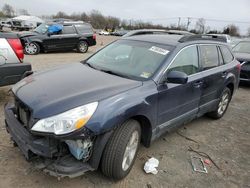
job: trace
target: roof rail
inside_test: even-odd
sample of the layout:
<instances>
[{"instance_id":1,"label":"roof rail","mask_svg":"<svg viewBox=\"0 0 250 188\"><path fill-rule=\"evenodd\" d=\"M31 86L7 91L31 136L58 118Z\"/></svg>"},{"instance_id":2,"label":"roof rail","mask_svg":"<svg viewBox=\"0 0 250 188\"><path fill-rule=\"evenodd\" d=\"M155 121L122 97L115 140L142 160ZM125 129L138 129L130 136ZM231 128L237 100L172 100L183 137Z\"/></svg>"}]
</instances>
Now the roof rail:
<instances>
[{"instance_id":1,"label":"roof rail","mask_svg":"<svg viewBox=\"0 0 250 188\"><path fill-rule=\"evenodd\" d=\"M208 35L196 34L198 35L185 36L180 39L179 38L179 42L185 42L199 40L203 40L216 41L223 42L227 42L227 41L226 37L213 35Z\"/></svg>"}]
</instances>

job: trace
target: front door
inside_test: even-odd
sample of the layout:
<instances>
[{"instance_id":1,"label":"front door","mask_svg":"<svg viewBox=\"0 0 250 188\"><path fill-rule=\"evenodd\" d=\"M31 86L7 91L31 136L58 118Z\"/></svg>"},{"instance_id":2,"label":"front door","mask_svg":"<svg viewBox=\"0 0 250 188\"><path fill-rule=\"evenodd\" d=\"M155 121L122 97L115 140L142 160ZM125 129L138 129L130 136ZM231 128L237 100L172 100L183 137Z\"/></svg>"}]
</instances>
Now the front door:
<instances>
[{"instance_id":1,"label":"front door","mask_svg":"<svg viewBox=\"0 0 250 188\"><path fill-rule=\"evenodd\" d=\"M219 95L220 97L221 88L223 88L224 81L227 75L227 71L222 67L219 67L219 65L223 64L223 60L221 54L216 45L209 45L205 44L203 45L199 45L200 59L202 71L202 74L204 78L204 83L202 89L202 93L200 103L200 114L203 114L210 110L210 111L214 109L215 108L218 101Z\"/></svg>"},{"instance_id":2,"label":"front door","mask_svg":"<svg viewBox=\"0 0 250 188\"><path fill-rule=\"evenodd\" d=\"M61 38L62 40L61 33L57 33L55 34L47 35L47 33L44 39L43 40L43 44L44 48L46 51L55 50L59 48L61 44Z\"/></svg>"},{"instance_id":3,"label":"front door","mask_svg":"<svg viewBox=\"0 0 250 188\"><path fill-rule=\"evenodd\" d=\"M165 83L158 86L158 126L157 130L159 135L171 128L179 125L194 118L198 111L201 94L201 88L203 83L203 79L199 71L199 67L198 50L196 45L186 47L180 51L178 55L175 57L167 71L167 73L173 70L178 71L185 72L188 76L188 83L181 85L182 84Z\"/></svg>"}]
</instances>

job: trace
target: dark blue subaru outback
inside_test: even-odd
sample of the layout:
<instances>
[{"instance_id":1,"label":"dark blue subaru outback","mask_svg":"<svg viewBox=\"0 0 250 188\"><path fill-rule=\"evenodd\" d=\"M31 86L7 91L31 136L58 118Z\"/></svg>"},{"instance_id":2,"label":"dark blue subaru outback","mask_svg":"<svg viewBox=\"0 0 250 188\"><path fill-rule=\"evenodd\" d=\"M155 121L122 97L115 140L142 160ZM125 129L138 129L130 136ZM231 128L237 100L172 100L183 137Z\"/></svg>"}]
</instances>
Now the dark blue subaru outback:
<instances>
[{"instance_id":1,"label":"dark blue subaru outback","mask_svg":"<svg viewBox=\"0 0 250 188\"><path fill-rule=\"evenodd\" d=\"M52 175L60 177L73 177L78 176L88 171L96 170L99 166L105 175L117 180L125 177L131 169L135 160L140 142L147 147L156 139L166 132L205 114L213 118L218 119L222 117L226 111L232 96L239 83L240 64L233 56L229 47L218 38L210 38L214 36L188 36L184 37L171 35L139 35L120 39L102 49L83 62L69 65L45 72L36 73L27 77L14 86L13 90L15 104L8 103L5 107L5 116L6 128L15 145L19 147L21 151L28 160L34 161L37 167Z\"/></svg>"}]
</instances>

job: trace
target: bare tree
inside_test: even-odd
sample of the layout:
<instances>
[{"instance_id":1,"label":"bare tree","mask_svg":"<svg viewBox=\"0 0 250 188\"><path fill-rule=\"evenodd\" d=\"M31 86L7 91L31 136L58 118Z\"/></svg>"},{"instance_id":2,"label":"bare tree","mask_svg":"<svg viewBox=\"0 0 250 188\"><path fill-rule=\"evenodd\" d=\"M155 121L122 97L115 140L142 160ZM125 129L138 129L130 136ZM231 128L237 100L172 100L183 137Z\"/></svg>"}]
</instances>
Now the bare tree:
<instances>
[{"instance_id":1,"label":"bare tree","mask_svg":"<svg viewBox=\"0 0 250 188\"><path fill-rule=\"evenodd\" d=\"M2 12L3 12L5 16L10 17L14 16L15 12L13 7L11 5L7 4L5 4L2 8Z\"/></svg>"},{"instance_id":2,"label":"bare tree","mask_svg":"<svg viewBox=\"0 0 250 188\"><path fill-rule=\"evenodd\" d=\"M89 16L84 12L82 14L81 12L80 19L81 20L87 22L91 21L90 20Z\"/></svg>"},{"instance_id":3,"label":"bare tree","mask_svg":"<svg viewBox=\"0 0 250 188\"><path fill-rule=\"evenodd\" d=\"M239 32L239 28L233 24L230 24L232 25L227 25L229 26L225 27L223 33L226 34L233 36L240 36Z\"/></svg>"},{"instance_id":4,"label":"bare tree","mask_svg":"<svg viewBox=\"0 0 250 188\"><path fill-rule=\"evenodd\" d=\"M69 16L64 12L60 11L55 15L54 14L53 18L69 18Z\"/></svg>"},{"instance_id":5,"label":"bare tree","mask_svg":"<svg viewBox=\"0 0 250 188\"><path fill-rule=\"evenodd\" d=\"M201 34L205 33L205 29L206 29L205 23L206 23L204 18L199 18L196 23L196 27L195 27L197 32Z\"/></svg>"},{"instance_id":6,"label":"bare tree","mask_svg":"<svg viewBox=\"0 0 250 188\"><path fill-rule=\"evenodd\" d=\"M5 17L5 15L1 10L0 12L0 18L3 17Z\"/></svg>"},{"instance_id":7,"label":"bare tree","mask_svg":"<svg viewBox=\"0 0 250 188\"><path fill-rule=\"evenodd\" d=\"M19 11L18 11L20 15L30 15L26 9L19 9Z\"/></svg>"}]
</instances>

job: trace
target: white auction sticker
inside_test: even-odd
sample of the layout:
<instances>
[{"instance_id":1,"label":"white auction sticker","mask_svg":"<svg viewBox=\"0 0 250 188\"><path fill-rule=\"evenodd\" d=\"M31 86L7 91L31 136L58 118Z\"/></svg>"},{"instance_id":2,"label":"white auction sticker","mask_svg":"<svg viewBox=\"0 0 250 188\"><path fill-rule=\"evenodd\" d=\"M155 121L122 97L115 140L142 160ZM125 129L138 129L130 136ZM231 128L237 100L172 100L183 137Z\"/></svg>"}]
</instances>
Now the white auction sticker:
<instances>
[{"instance_id":1,"label":"white auction sticker","mask_svg":"<svg viewBox=\"0 0 250 188\"><path fill-rule=\"evenodd\" d=\"M162 48L156 47L157 46L152 46L149 50L160 54L162 55L166 55L170 52L169 51Z\"/></svg>"}]
</instances>

